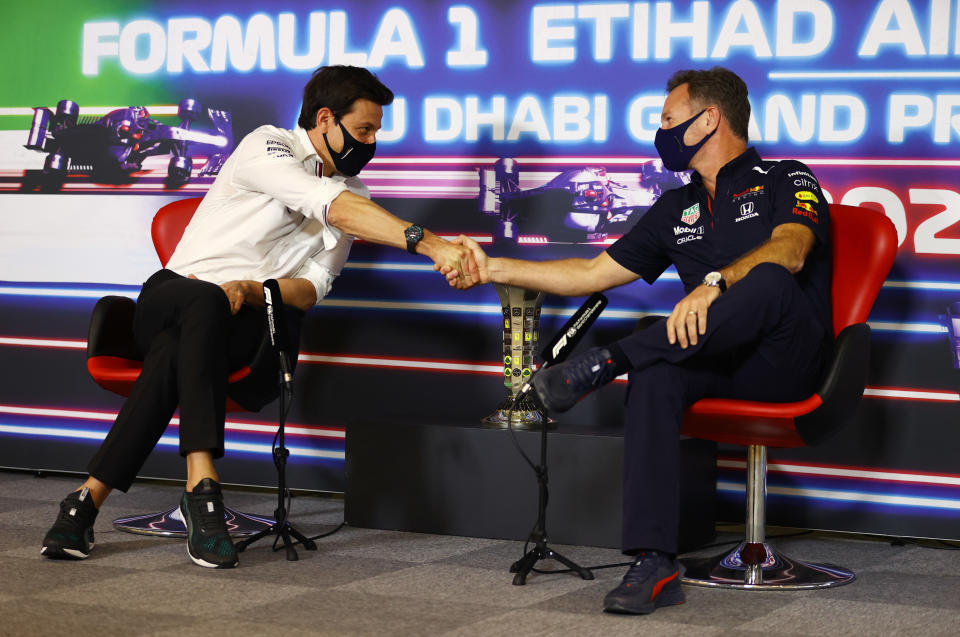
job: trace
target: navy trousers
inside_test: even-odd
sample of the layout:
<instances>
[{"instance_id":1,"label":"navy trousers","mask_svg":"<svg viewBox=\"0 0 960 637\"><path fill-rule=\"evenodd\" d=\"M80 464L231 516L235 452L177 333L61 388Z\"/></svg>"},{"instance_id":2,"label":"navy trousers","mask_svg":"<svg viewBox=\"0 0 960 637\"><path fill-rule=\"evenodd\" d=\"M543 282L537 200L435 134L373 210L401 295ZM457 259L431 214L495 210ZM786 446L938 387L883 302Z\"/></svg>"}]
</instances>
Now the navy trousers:
<instances>
[{"instance_id":1,"label":"navy trousers","mask_svg":"<svg viewBox=\"0 0 960 637\"><path fill-rule=\"evenodd\" d=\"M792 274L780 265L767 263L756 266L709 307L706 334L698 337L698 344L684 349L667 341L665 318L617 342L632 364L626 400L623 524L622 545L625 552L649 549L678 553L679 504L679 445L682 414L686 407L703 397L718 397L778 402L804 400L817 390L829 354L833 336L820 323Z\"/></svg>"},{"instance_id":2,"label":"navy trousers","mask_svg":"<svg viewBox=\"0 0 960 637\"><path fill-rule=\"evenodd\" d=\"M210 450L216 459L224 454L225 407L229 372L249 362L260 345L265 331L265 310L244 305L236 315L231 315L227 297L218 285L181 276L169 270L160 270L145 282L137 302L133 329L136 346L143 358L143 370L107 436L88 466L88 473L113 488L126 491L164 432L176 409L180 405L179 444L181 456L193 451Z\"/></svg>"}]
</instances>

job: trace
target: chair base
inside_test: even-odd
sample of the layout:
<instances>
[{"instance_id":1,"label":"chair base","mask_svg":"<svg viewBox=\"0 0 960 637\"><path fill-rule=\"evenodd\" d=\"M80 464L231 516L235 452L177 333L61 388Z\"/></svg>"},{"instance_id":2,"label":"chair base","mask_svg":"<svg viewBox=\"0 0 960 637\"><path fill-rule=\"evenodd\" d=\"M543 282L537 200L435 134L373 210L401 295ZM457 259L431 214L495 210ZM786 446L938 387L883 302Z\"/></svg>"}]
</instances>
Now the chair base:
<instances>
[{"instance_id":1,"label":"chair base","mask_svg":"<svg viewBox=\"0 0 960 637\"><path fill-rule=\"evenodd\" d=\"M135 516L118 518L113 521L113 526L118 530L136 534L164 537L179 538L187 538L186 528L178 506L165 511ZM224 509L228 532L234 537L245 537L253 535L271 527L275 524L275 520L265 517L257 516L237 511L225 506Z\"/></svg>"},{"instance_id":2,"label":"chair base","mask_svg":"<svg viewBox=\"0 0 960 637\"><path fill-rule=\"evenodd\" d=\"M742 542L737 548L725 554L704 558L687 558L680 560L687 569L681 583L700 586L724 588L768 590L786 590L815 589L839 586L850 583L856 578L852 571L830 564L812 564L791 559L776 551L768 544ZM748 559L754 556L758 559Z\"/></svg>"}]
</instances>

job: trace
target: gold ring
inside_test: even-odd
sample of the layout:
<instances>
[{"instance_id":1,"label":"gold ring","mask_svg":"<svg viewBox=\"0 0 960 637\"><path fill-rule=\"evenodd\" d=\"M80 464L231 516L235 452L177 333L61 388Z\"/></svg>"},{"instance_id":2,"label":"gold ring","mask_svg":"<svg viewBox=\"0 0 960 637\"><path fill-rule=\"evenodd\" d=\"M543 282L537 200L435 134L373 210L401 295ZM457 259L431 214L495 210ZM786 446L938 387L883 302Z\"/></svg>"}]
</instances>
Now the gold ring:
<instances>
[{"instance_id":1,"label":"gold ring","mask_svg":"<svg viewBox=\"0 0 960 637\"><path fill-rule=\"evenodd\" d=\"M694 315L698 313L695 311L688 311L688 314L694 314Z\"/></svg>"}]
</instances>

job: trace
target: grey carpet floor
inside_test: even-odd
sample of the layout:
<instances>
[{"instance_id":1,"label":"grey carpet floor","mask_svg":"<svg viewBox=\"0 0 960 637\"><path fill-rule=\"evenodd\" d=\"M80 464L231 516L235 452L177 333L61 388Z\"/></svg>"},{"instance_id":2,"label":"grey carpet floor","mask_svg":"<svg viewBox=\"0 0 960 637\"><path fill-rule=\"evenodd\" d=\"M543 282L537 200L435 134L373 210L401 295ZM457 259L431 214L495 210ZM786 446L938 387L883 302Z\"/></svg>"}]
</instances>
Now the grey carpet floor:
<instances>
[{"instance_id":1,"label":"grey carpet floor","mask_svg":"<svg viewBox=\"0 0 960 637\"><path fill-rule=\"evenodd\" d=\"M112 518L174 506L182 486L143 483L108 500L96 523L97 546L90 558L82 562L50 561L39 556L41 538L56 516L58 501L78 483L71 479L0 471L0 636L128 636L363 635L766 635L960 635L960 552L911 545L894 546L888 541L817 533L778 541L777 546L795 558L841 564L856 571L859 579L848 586L818 591L782 592L736 591L686 587L687 603L642 618L601 613L602 596L619 581L624 568L597 570L594 582L567 575L533 575L525 587L512 586L508 567L521 554L522 542L396 532L348 527L320 541L316 552L300 551L301 561L289 562L262 540L241 554L240 568L220 571L198 568L188 561L184 541L140 536L114 531ZM292 521L310 536L330 529L343 519L343 500L310 496L294 498ZM273 511L275 495L228 489L226 503L241 510L263 514ZM556 548L586 566L623 561L617 550L560 546Z\"/></svg>"}]
</instances>

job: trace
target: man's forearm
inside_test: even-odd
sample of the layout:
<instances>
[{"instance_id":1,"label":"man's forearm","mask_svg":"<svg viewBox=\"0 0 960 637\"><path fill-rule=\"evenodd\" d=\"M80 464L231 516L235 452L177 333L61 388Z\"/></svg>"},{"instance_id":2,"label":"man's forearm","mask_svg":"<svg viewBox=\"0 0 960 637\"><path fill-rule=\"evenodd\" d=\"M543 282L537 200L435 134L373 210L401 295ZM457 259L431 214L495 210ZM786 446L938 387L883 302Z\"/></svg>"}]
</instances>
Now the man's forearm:
<instances>
[{"instance_id":1,"label":"man's forearm","mask_svg":"<svg viewBox=\"0 0 960 637\"><path fill-rule=\"evenodd\" d=\"M308 279L296 278L294 279L278 279L282 299L284 304L296 307L305 311L309 310L316 302L316 292L312 283ZM265 303L262 282L249 280L244 282L245 288L245 302L256 307L263 307Z\"/></svg>"},{"instance_id":2,"label":"man's forearm","mask_svg":"<svg viewBox=\"0 0 960 637\"><path fill-rule=\"evenodd\" d=\"M566 296L581 296L606 288L592 276L591 260L576 258L548 261L530 261L507 258L490 258L487 263L491 281Z\"/></svg>"},{"instance_id":3,"label":"man's forearm","mask_svg":"<svg viewBox=\"0 0 960 637\"><path fill-rule=\"evenodd\" d=\"M399 248L406 249L406 241L403 232L412 224L397 217L370 200L350 192L343 192L331 204L327 219L330 224L344 232L363 240ZM417 252L433 260L444 241L428 230L424 230L424 236L417 246Z\"/></svg>"},{"instance_id":4,"label":"man's forearm","mask_svg":"<svg viewBox=\"0 0 960 637\"><path fill-rule=\"evenodd\" d=\"M795 274L802 269L806 256L815 244L815 238L811 230L797 224L784 224L776 227L770 239L724 268L720 270L728 286L734 284L745 276L752 268L761 263L775 263L780 265Z\"/></svg>"}]
</instances>

